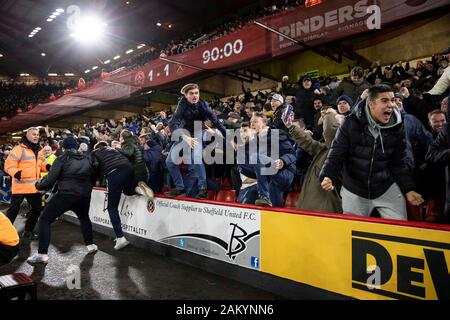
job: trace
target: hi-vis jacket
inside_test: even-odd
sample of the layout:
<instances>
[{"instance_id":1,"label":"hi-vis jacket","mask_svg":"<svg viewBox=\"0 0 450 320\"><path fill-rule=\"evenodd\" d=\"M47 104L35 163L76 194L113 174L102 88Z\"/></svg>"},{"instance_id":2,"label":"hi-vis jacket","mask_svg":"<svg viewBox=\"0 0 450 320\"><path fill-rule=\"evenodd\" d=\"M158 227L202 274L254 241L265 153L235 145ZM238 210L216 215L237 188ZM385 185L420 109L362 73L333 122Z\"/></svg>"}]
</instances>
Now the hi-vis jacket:
<instances>
[{"instance_id":1,"label":"hi-vis jacket","mask_svg":"<svg viewBox=\"0 0 450 320\"><path fill-rule=\"evenodd\" d=\"M1 244L9 246L16 246L19 242L19 236L15 228L12 224L10 220L1 212L0 213L0 244Z\"/></svg>"},{"instance_id":2,"label":"hi-vis jacket","mask_svg":"<svg viewBox=\"0 0 450 320\"><path fill-rule=\"evenodd\" d=\"M43 148L38 152L38 159L36 159L34 152L27 146L22 143L12 149L9 155L5 161L4 171L10 175L12 179L12 194L30 194L39 192L35 187L35 183L39 180L41 171L46 171L46 165ZM13 176L19 171L21 171L21 179L19 180Z\"/></svg>"},{"instance_id":3,"label":"hi-vis jacket","mask_svg":"<svg viewBox=\"0 0 450 320\"><path fill-rule=\"evenodd\" d=\"M46 165L49 164L49 165L53 165L54 161L58 158L57 157L55 154L51 154L51 155L45 158ZM42 178L48 174L48 172L42 172L42 170L41 169L40 177Z\"/></svg>"}]
</instances>

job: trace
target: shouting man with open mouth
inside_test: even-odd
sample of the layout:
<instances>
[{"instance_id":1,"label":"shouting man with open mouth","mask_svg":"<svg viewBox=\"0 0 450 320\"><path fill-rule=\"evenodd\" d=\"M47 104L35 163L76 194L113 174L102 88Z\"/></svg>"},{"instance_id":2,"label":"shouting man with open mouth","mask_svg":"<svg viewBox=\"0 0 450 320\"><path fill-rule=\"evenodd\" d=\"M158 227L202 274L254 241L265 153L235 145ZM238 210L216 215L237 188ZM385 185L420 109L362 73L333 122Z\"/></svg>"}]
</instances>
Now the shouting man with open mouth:
<instances>
[{"instance_id":1,"label":"shouting man with open mouth","mask_svg":"<svg viewBox=\"0 0 450 320\"><path fill-rule=\"evenodd\" d=\"M388 85L380 84L369 88L368 97L356 106L354 111L347 117L338 131L320 175L321 184L323 189L329 191L334 190L334 183L342 173L342 187L341 192L343 212L345 213L366 216L370 216L375 208L383 218L407 220L405 197L413 205L419 205L423 203L422 196L414 191L415 186L406 166L406 140L404 126L401 115L394 103L394 92Z\"/></svg>"}]
</instances>

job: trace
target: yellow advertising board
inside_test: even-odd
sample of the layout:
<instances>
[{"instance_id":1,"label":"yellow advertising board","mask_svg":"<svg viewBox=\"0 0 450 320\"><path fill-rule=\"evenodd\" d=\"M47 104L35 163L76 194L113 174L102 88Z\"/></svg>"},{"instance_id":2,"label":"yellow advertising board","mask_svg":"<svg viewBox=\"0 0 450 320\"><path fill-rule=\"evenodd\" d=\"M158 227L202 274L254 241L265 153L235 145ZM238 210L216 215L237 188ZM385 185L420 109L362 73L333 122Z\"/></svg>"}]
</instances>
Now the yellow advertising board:
<instances>
[{"instance_id":1,"label":"yellow advertising board","mask_svg":"<svg viewBox=\"0 0 450 320\"><path fill-rule=\"evenodd\" d=\"M450 299L450 231L437 230L398 225L311 215L261 211L261 271L333 292L360 299Z\"/></svg>"}]
</instances>

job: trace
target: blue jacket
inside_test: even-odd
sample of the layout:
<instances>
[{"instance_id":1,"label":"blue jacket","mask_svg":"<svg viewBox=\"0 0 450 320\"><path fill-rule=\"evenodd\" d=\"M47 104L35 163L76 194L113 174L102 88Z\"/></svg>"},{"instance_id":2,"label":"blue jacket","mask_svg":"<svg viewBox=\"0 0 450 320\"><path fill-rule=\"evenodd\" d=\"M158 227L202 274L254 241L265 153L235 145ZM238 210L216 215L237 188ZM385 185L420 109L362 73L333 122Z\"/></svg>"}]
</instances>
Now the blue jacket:
<instances>
[{"instance_id":1,"label":"blue jacket","mask_svg":"<svg viewBox=\"0 0 450 320\"><path fill-rule=\"evenodd\" d=\"M195 105L189 103L184 96L179 102L171 120L169 122L169 126L172 133L176 130L182 128L188 130L193 137L194 131L194 121L204 121L210 119L214 125L218 128L224 137L226 137L226 131L225 127L221 124L216 116L212 111L207 102L201 100Z\"/></svg>"},{"instance_id":2,"label":"blue jacket","mask_svg":"<svg viewBox=\"0 0 450 320\"><path fill-rule=\"evenodd\" d=\"M155 175L159 175L159 174L162 170L163 156L161 153L162 149L162 147L160 144L153 140L148 140L146 144L150 147L147 150L143 149L143 157L150 174L150 178Z\"/></svg>"},{"instance_id":3,"label":"blue jacket","mask_svg":"<svg viewBox=\"0 0 450 320\"><path fill-rule=\"evenodd\" d=\"M401 114L404 120L405 132L407 141L407 163L410 168L414 168L415 165L414 148L417 144L424 150L427 150L429 146L434 139L432 135L415 116L409 114L402 110Z\"/></svg>"},{"instance_id":4,"label":"blue jacket","mask_svg":"<svg viewBox=\"0 0 450 320\"><path fill-rule=\"evenodd\" d=\"M257 137L256 145L258 154L263 154L270 157L274 160L276 160L272 154L272 148L273 144L277 144L279 149L278 151L279 153L278 158L284 162L284 167L280 170L288 170L296 174L296 154L292 143L287 134L284 130L274 129L269 128L266 138ZM244 145L245 151L245 159L244 163L237 163L241 165L249 164L250 154L250 144L248 143ZM244 172L242 169L246 166L240 166L240 172L248 177L255 178L254 173L248 172ZM274 130L278 131L279 137L278 141L272 142L272 134L271 134ZM239 161L244 159L238 159Z\"/></svg>"}]
</instances>

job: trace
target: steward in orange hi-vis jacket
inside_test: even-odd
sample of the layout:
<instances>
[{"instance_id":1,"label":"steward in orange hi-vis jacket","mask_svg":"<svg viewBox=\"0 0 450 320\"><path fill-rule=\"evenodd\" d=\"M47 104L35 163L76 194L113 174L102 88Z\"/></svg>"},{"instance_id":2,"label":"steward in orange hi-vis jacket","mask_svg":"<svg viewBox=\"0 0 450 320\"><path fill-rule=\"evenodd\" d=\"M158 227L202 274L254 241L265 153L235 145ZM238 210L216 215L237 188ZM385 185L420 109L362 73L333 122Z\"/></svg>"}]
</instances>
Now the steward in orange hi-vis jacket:
<instances>
[{"instance_id":1,"label":"steward in orange hi-vis jacket","mask_svg":"<svg viewBox=\"0 0 450 320\"><path fill-rule=\"evenodd\" d=\"M32 239L37 237L33 234L33 230L39 217L41 208L41 195L34 186L39 179L41 171L46 171L46 164L44 156L44 151L39 148L39 129L32 127L27 130L26 136L23 137L18 146L14 147L5 162L4 171L12 177L12 196L11 205L6 214L13 224L20 209L21 204L25 198L32 208L31 214L28 217L25 226L25 230L22 236Z\"/></svg>"},{"instance_id":2,"label":"steward in orange hi-vis jacket","mask_svg":"<svg viewBox=\"0 0 450 320\"><path fill-rule=\"evenodd\" d=\"M19 236L16 230L7 217L0 211L0 266L6 264L12 260L16 256L19 251Z\"/></svg>"}]
</instances>

